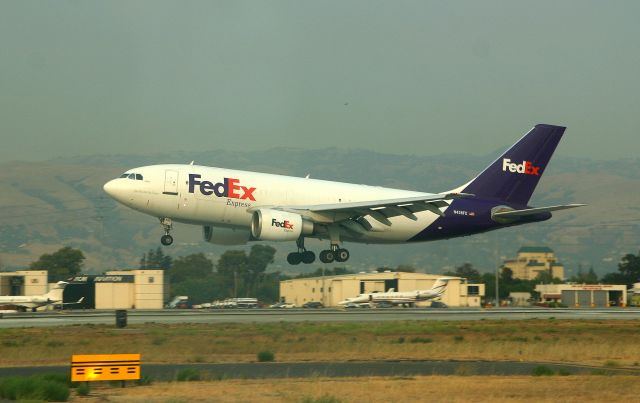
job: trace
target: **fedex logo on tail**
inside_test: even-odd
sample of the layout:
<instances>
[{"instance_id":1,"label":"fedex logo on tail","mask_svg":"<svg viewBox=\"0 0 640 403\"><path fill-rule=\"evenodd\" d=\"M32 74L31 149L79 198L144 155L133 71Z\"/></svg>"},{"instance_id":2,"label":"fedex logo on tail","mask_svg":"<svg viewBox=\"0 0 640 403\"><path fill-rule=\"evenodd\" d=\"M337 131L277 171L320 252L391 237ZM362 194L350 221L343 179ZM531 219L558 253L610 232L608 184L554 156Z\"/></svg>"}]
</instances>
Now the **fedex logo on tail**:
<instances>
[{"instance_id":1,"label":"fedex logo on tail","mask_svg":"<svg viewBox=\"0 0 640 403\"><path fill-rule=\"evenodd\" d=\"M514 163L508 158L503 158L502 170L505 172L509 172L530 175L540 176L540 171L539 173L540 167L538 166L533 166L532 161L524 161L520 164Z\"/></svg>"},{"instance_id":2,"label":"fedex logo on tail","mask_svg":"<svg viewBox=\"0 0 640 403\"><path fill-rule=\"evenodd\" d=\"M239 185L239 179L231 178L226 178L221 182L215 184L209 181L200 181L201 175L197 174L189 174L189 180L188 184L189 188L189 193L195 193L195 188L198 187L200 193L206 196L214 194L218 197L224 197L236 199L244 199L254 201L256 200L253 194L256 188Z\"/></svg>"},{"instance_id":3,"label":"fedex logo on tail","mask_svg":"<svg viewBox=\"0 0 640 403\"><path fill-rule=\"evenodd\" d=\"M293 230L293 224L292 224L287 220L281 221L283 222L278 221L274 218L273 217L271 225L279 228L283 228L285 231L289 231Z\"/></svg>"}]
</instances>

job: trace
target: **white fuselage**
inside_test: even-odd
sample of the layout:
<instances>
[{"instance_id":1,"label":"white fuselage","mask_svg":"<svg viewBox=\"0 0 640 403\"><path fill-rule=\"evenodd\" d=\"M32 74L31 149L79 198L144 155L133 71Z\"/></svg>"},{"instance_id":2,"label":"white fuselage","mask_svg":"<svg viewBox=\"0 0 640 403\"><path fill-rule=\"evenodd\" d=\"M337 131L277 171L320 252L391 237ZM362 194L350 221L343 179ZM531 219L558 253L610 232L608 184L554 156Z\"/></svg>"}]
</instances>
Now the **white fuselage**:
<instances>
[{"instance_id":1,"label":"white fuselage","mask_svg":"<svg viewBox=\"0 0 640 403\"><path fill-rule=\"evenodd\" d=\"M111 181L105 185L105 190L119 202L131 208L156 217L167 217L182 223L249 230L252 214L249 210L256 207L303 206L425 196L432 194L404 190L252 172L193 165L156 165L131 169L126 172L134 174L134 178L122 177ZM374 243L384 243L405 242L436 220L438 215L430 211L416 212L416 221L403 216L389 218L392 224L388 226L373 221L373 230L351 239L348 233L342 234L342 239L359 242Z\"/></svg>"},{"instance_id":2,"label":"white fuselage","mask_svg":"<svg viewBox=\"0 0 640 403\"><path fill-rule=\"evenodd\" d=\"M26 308L35 308L54 303L62 301L60 300L52 300L46 297L42 296L0 296L0 305L11 305L20 306Z\"/></svg>"}]
</instances>

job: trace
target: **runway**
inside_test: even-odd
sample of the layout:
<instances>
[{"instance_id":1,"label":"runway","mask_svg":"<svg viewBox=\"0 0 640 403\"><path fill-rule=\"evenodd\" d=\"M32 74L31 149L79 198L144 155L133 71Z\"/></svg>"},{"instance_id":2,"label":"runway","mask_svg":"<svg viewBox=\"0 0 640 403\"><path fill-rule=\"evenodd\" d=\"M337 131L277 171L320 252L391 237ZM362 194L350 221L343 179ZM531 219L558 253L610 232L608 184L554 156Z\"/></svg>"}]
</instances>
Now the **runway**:
<instances>
[{"instance_id":1,"label":"runway","mask_svg":"<svg viewBox=\"0 0 640 403\"><path fill-rule=\"evenodd\" d=\"M435 360L431 361L385 360L383 361L311 362L232 363L159 364L142 364L141 371L143 375L158 381L170 381L175 379L177 373L187 368L196 370L204 380L239 379L263 379L319 377L402 376L459 375L508 376L521 375L531 375L536 367L543 366L557 373L577 375L585 375L597 373L603 375L640 375L640 369L632 368L608 368L566 363L552 363L505 361L449 361ZM71 368L67 366L44 366L0 368L0 378L8 376L28 376L53 373L68 374Z\"/></svg>"},{"instance_id":2,"label":"runway","mask_svg":"<svg viewBox=\"0 0 640 403\"><path fill-rule=\"evenodd\" d=\"M128 324L137 325L148 323L173 324L178 323L223 323L312 322L356 322L379 321L417 320L451 321L460 320L511 320L544 319L635 320L640 320L640 308L588 308L580 309L558 308L553 309L543 308L504 308L482 309L477 308L455 309L430 309L407 308L403 309L364 309L350 310L328 309L287 309L207 310L128 310ZM63 326L83 324L115 324L115 311L108 311L68 311L25 313L2 313L0 321L0 328Z\"/></svg>"}]
</instances>

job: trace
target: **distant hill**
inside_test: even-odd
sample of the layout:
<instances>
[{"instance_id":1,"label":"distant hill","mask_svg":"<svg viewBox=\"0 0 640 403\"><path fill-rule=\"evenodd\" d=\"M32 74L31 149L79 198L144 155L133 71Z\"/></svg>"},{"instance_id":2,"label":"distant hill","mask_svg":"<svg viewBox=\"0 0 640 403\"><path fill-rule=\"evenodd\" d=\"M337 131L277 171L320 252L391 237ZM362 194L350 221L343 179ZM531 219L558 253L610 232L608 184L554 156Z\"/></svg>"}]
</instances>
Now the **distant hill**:
<instances>
[{"instance_id":1,"label":"distant hill","mask_svg":"<svg viewBox=\"0 0 640 403\"><path fill-rule=\"evenodd\" d=\"M143 253L158 246L161 228L156 219L119 206L103 193L102 184L132 167L158 163L187 163L193 160L200 164L299 176L310 175L315 178L434 192L449 190L467 181L494 159L497 152L490 156L451 155L429 156L396 155L334 148L307 150L277 148L263 152L231 152L220 150L143 155L95 155L39 162L15 162L0 164L0 266L6 269L25 267L43 253L49 253L64 245L80 248L87 257L86 267L89 271L98 272L114 268L136 267ZM521 245L545 245L553 248L570 273L580 264L586 268L592 265L599 274L614 270L619 259L625 253L639 251L640 228L640 160L598 161L555 157L548 167L531 204L536 205L575 202L588 203L588 207L557 213L551 221L464 238L420 244L388 246L349 244L352 256L347 266L353 270L368 270L382 266L412 265L422 271L439 273L467 261L484 271L495 270L504 257L512 257ZM201 251L216 259L226 248L201 242L201 231L198 227L177 224L173 234L177 242L165 251L173 257ZM285 255L293 249L293 243L274 244L278 250L277 261L271 268L289 272L311 271L320 265L292 267L286 264ZM308 246L317 251L326 246L318 242L308 242Z\"/></svg>"}]
</instances>

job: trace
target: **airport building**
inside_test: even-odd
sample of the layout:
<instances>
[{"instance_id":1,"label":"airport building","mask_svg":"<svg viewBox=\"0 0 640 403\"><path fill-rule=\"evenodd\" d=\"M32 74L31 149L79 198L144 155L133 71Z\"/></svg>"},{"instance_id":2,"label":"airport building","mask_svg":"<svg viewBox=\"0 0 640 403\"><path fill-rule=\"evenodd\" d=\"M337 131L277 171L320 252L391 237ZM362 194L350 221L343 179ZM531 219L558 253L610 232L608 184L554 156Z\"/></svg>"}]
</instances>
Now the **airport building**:
<instances>
[{"instance_id":1,"label":"airport building","mask_svg":"<svg viewBox=\"0 0 640 403\"><path fill-rule=\"evenodd\" d=\"M5 296L24 296L43 295L49 291L48 276L48 272L43 270L39 270L37 271L24 271L0 272L0 295Z\"/></svg>"},{"instance_id":2,"label":"airport building","mask_svg":"<svg viewBox=\"0 0 640 403\"><path fill-rule=\"evenodd\" d=\"M430 289L441 275L436 275L421 273L397 272L380 272L362 273L332 276L316 277L286 280L280 282L280 296L282 301L299 306L311 301L322 302L324 306L338 306L339 302L351 297L355 297L362 293L383 292L393 289L400 292ZM439 300L452 307L479 307L485 292L485 284L467 284L462 280L457 279L450 281L443 296ZM415 304L419 306L429 306L432 301L425 301Z\"/></svg>"},{"instance_id":3,"label":"airport building","mask_svg":"<svg viewBox=\"0 0 640 403\"><path fill-rule=\"evenodd\" d=\"M78 275L65 280L69 283L63 291L63 303L72 303L83 298L82 304L69 306L73 308L96 309L161 309L168 298L168 286L165 282L163 270L139 269L141 270L123 270L109 271L102 275ZM21 295L28 296L46 294L56 283L48 284L48 271L15 271L13 272L0 272L0 295L17 296Z\"/></svg>"},{"instance_id":4,"label":"airport building","mask_svg":"<svg viewBox=\"0 0 640 403\"><path fill-rule=\"evenodd\" d=\"M553 302L557 302L570 307L595 307L624 306L627 300L627 289L626 285L590 284L540 284L535 286L535 292L539 293L540 302L544 303Z\"/></svg>"},{"instance_id":5,"label":"airport building","mask_svg":"<svg viewBox=\"0 0 640 403\"><path fill-rule=\"evenodd\" d=\"M522 247L518 250L516 259L511 259L505 260L501 269L509 268L513 273L513 278L525 280L535 280L541 272L549 272L553 278L564 280L564 266L558 262L553 250L547 247Z\"/></svg>"},{"instance_id":6,"label":"airport building","mask_svg":"<svg viewBox=\"0 0 640 403\"><path fill-rule=\"evenodd\" d=\"M83 307L91 309L161 309L168 296L164 278L164 270L139 269L141 270L128 270L110 271L102 275L80 275L72 277L64 292L64 302L71 302L76 301L81 297L85 297Z\"/></svg>"}]
</instances>

